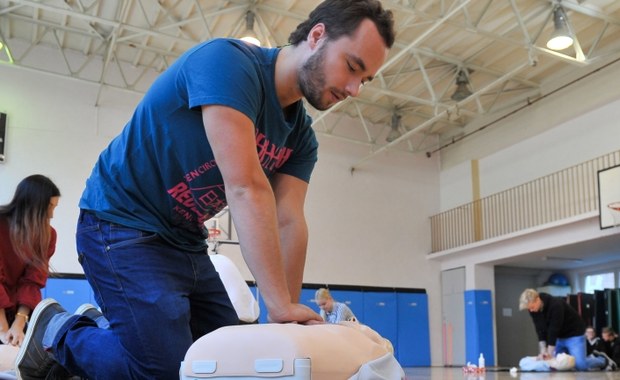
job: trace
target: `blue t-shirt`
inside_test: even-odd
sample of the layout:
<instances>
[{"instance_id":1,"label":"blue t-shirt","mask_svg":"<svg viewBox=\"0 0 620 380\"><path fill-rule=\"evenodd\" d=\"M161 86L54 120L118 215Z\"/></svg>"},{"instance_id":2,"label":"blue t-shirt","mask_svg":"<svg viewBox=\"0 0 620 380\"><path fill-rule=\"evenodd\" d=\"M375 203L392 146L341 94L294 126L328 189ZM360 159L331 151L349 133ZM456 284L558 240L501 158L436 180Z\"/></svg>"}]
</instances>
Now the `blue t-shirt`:
<instances>
[{"instance_id":1,"label":"blue t-shirt","mask_svg":"<svg viewBox=\"0 0 620 380\"><path fill-rule=\"evenodd\" d=\"M185 53L168 69L158 77L137 107L132 117L123 130L101 154L88 180L80 202L80 208L90 210L102 219L141 230L154 232L175 246L191 250L204 250L206 234L204 222L215 215L227 205L222 177L205 133L201 111L201 105L224 105L242 112L254 122L257 152L263 170L268 177L277 172L288 174L308 182L317 158L318 143L301 100L288 107L286 116L277 97L274 77L276 59L280 49L260 48L234 39L215 39L196 46Z\"/></svg>"}]
</instances>

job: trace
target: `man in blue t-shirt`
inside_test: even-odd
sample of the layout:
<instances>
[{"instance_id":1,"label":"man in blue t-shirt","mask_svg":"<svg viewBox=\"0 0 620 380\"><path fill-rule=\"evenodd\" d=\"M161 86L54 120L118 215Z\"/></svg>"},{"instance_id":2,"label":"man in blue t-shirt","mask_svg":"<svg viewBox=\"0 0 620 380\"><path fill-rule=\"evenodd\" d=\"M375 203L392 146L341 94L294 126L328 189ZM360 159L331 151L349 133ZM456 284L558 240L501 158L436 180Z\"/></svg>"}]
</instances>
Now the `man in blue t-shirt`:
<instances>
[{"instance_id":1,"label":"man in blue t-shirt","mask_svg":"<svg viewBox=\"0 0 620 380\"><path fill-rule=\"evenodd\" d=\"M53 300L45 300L36 310L17 361L17 370L22 378L44 378L52 366L86 378L125 379L175 378L186 351L197 338L219 327L238 323L238 318L206 251L204 222L228 205L238 234L242 254L261 291L272 322L320 323L321 319L312 309L298 303L307 246L307 230L303 209L308 184L317 156L318 145L302 100L322 111L350 96L356 96L362 83L371 80L384 62L394 41L392 12L384 10L379 0L326 0L289 37L290 44L282 48L259 48L231 38L207 41L187 51L153 83L120 135L102 152L82 193L76 238L79 260L110 328L104 329L86 315L71 315Z\"/></svg>"}]
</instances>

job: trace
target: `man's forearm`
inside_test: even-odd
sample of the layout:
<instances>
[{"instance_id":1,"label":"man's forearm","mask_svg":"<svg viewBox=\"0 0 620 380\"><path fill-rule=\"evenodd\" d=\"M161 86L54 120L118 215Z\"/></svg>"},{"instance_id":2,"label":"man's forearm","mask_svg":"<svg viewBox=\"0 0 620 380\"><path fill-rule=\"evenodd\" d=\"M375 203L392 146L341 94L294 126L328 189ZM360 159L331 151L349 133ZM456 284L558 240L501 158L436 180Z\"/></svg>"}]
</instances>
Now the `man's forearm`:
<instances>
[{"instance_id":1,"label":"man's forearm","mask_svg":"<svg viewBox=\"0 0 620 380\"><path fill-rule=\"evenodd\" d=\"M306 224L303 220L295 222L280 227L280 240L288 286L292 302L298 303L300 296L306 257L308 236Z\"/></svg>"},{"instance_id":2,"label":"man's forearm","mask_svg":"<svg viewBox=\"0 0 620 380\"><path fill-rule=\"evenodd\" d=\"M270 187L260 188L241 192L227 191L227 196L231 212L239 238L241 251L250 270L255 278L263 296L267 307L269 311L279 310L292 301L286 283L286 277L282 258L280 253L280 249L276 219L275 202Z\"/></svg>"}]
</instances>

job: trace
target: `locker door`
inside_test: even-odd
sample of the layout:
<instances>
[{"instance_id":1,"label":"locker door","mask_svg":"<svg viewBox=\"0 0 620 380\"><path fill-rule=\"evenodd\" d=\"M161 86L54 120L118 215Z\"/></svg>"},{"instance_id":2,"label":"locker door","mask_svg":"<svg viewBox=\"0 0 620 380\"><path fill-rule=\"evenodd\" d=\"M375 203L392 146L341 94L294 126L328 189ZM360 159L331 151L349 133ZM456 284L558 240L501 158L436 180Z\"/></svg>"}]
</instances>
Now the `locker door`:
<instances>
[{"instance_id":1,"label":"locker door","mask_svg":"<svg viewBox=\"0 0 620 380\"><path fill-rule=\"evenodd\" d=\"M365 292L363 298L364 310L363 308L364 323L376 331L383 337L390 341L396 351L398 344L397 310L396 293L392 292Z\"/></svg>"},{"instance_id":2,"label":"locker door","mask_svg":"<svg viewBox=\"0 0 620 380\"><path fill-rule=\"evenodd\" d=\"M68 312L72 313L81 305L85 303L93 303L92 291L88 282L84 279L49 278L48 278L44 292L46 298L52 298L59 302Z\"/></svg>"},{"instance_id":3,"label":"locker door","mask_svg":"<svg viewBox=\"0 0 620 380\"><path fill-rule=\"evenodd\" d=\"M316 312L319 313L320 310L315 301L315 295L316 289L312 288L302 288L299 302L309 307Z\"/></svg>"},{"instance_id":4,"label":"locker door","mask_svg":"<svg viewBox=\"0 0 620 380\"><path fill-rule=\"evenodd\" d=\"M464 302L465 282L465 268L458 268L441 272L442 288L442 311L443 359L444 365L465 365L465 321L464 314L465 306Z\"/></svg>"},{"instance_id":5,"label":"locker door","mask_svg":"<svg viewBox=\"0 0 620 380\"><path fill-rule=\"evenodd\" d=\"M493 308L491 290L477 289L479 290L467 290L465 293L465 315L466 337L466 362L477 363L479 355L483 353L486 360L486 366L492 366L495 364L493 328Z\"/></svg>"},{"instance_id":6,"label":"locker door","mask_svg":"<svg viewBox=\"0 0 620 380\"><path fill-rule=\"evenodd\" d=\"M361 291L349 290L336 290L329 290L333 298L338 302L346 304L351 310L357 318L359 322L364 323L364 306L363 302L364 296Z\"/></svg>"},{"instance_id":7,"label":"locker door","mask_svg":"<svg viewBox=\"0 0 620 380\"><path fill-rule=\"evenodd\" d=\"M431 366L430 345L429 315L428 313L428 296L424 293L397 293L398 309L398 340L397 359L402 366Z\"/></svg>"},{"instance_id":8,"label":"locker door","mask_svg":"<svg viewBox=\"0 0 620 380\"><path fill-rule=\"evenodd\" d=\"M313 310L319 313L319 309L314 300L314 295L317 289L302 288L300 296L300 303L305 305L309 307ZM257 287L255 294L259 302L260 314L259 319L259 323L268 323L268 318L267 320L268 312L264 300L260 292Z\"/></svg>"},{"instance_id":9,"label":"locker door","mask_svg":"<svg viewBox=\"0 0 620 380\"><path fill-rule=\"evenodd\" d=\"M256 287L255 294L257 299L259 303L260 314L259 315L259 323L268 323L267 317L268 315L268 311L261 293L258 287Z\"/></svg>"}]
</instances>

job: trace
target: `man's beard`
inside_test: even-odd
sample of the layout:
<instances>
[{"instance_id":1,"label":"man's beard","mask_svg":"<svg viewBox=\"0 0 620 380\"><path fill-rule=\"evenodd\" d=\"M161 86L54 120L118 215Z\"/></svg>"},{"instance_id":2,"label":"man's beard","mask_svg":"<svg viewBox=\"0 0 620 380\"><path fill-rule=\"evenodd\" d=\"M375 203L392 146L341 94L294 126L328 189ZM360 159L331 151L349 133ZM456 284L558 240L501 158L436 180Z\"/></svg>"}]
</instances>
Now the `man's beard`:
<instances>
[{"instance_id":1,"label":"man's beard","mask_svg":"<svg viewBox=\"0 0 620 380\"><path fill-rule=\"evenodd\" d=\"M325 76L322 63L324 61L325 51L327 43L324 43L315 54L308 58L299 71L299 86L303 96L311 106L318 110L325 110L331 107L331 105L324 102L322 98L323 90L325 87Z\"/></svg>"}]
</instances>

